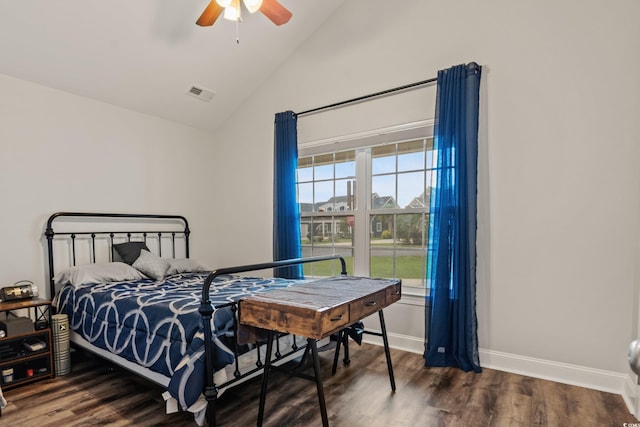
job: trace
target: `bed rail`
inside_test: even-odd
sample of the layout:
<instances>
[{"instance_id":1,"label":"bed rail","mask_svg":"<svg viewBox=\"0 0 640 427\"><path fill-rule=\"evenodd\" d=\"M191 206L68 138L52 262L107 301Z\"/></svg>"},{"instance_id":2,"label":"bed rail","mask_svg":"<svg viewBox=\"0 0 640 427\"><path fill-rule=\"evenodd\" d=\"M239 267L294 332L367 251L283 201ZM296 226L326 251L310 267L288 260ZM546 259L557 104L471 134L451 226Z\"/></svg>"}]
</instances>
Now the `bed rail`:
<instances>
[{"instance_id":1,"label":"bed rail","mask_svg":"<svg viewBox=\"0 0 640 427\"><path fill-rule=\"evenodd\" d=\"M218 388L215 383L213 377L214 372L213 361L213 348L211 324L212 316L214 312L214 308L211 304L209 296L210 287L215 278L221 275L228 274L235 274L239 273L301 264L315 262L333 260L340 260L341 264L341 276L347 276L346 263L344 259L341 255L334 254L332 255L300 258L239 266L217 269L211 272L204 281L200 306L199 311L203 319L205 347L205 366L206 378L204 396L207 401L207 422L210 427L216 427L215 403L218 395ZM230 303L225 305L235 305L237 303Z\"/></svg>"},{"instance_id":2,"label":"bed rail","mask_svg":"<svg viewBox=\"0 0 640 427\"><path fill-rule=\"evenodd\" d=\"M204 283L202 295L202 304L209 302L209 292L211 284L216 277L225 274L233 274L252 271L289 266L307 263L331 260L341 260L341 275L347 276L346 263L344 259L341 255L333 254L333 255L309 257L284 260L230 267L213 270L207 277Z\"/></svg>"}]
</instances>

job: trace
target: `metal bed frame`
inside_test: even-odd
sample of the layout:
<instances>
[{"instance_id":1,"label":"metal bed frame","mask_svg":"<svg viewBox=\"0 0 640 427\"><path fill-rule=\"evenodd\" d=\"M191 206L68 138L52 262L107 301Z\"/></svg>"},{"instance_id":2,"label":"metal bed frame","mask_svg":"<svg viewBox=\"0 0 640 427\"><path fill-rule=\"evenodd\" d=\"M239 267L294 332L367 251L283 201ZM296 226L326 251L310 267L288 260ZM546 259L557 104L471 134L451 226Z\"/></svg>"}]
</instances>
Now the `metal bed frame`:
<instances>
[{"instance_id":1,"label":"metal bed frame","mask_svg":"<svg viewBox=\"0 0 640 427\"><path fill-rule=\"evenodd\" d=\"M56 212L48 218L44 234L47 240L50 298L55 297L54 239L57 235L70 239L72 267L76 265L76 241L78 237L90 238L90 263L96 263L96 238L108 236L109 261L113 261L113 245L116 238L125 238L130 242L132 237L142 236L145 244L148 236L158 237L158 256L162 255L162 236L168 234L170 238L171 257L176 259L176 237L183 237L185 242L185 258L189 258L189 241L190 231L187 219L179 215L69 212ZM220 389L225 388L264 369L260 354L260 342L256 342L257 361L254 369L240 373L238 346L236 341L233 347L235 366L234 377L219 385L214 382L213 352L215 351L211 334L212 332L210 323L214 310L209 297L209 290L215 278L221 275L247 272L329 260L339 260L341 264L340 276L347 276L346 263L341 255L329 255L277 261L216 269L211 272L204 281L199 312L203 319L205 342L205 383L203 394L207 402L206 417L209 426L214 427L216 423L215 403ZM80 218L103 219L116 225L123 222L130 226L132 222L144 221L145 226L155 223L176 225L168 230L116 231L68 231L60 232L54 231L54 221L65 218ZM303 363L306 356L306 345L297 346L295 336L290 350L281 353L278 338L276 341L275 362L282 360L304 349ZM236 336L238 332L237 311L237 302L232 302L214 307L218 309L229 307L235 315L233 329ZM348 363L348 350L346 346L346 336L340 336L341 340L345 347L345 363ZM333 372L337 364L339 345L335 354Z\"/></svg>"}]
</instances>

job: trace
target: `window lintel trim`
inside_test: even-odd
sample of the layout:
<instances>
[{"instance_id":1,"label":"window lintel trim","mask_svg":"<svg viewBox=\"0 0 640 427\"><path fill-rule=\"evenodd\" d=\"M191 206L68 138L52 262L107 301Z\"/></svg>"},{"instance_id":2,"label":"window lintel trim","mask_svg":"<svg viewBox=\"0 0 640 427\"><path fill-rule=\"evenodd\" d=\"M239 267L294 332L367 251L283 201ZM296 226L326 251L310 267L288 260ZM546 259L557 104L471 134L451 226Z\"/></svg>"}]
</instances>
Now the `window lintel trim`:
<instances>
[{"instance_id":1,"label":"window lintel trim","mask_svg":"<svg viewBox=\"0 0 640 427\"><path fill-rule=\"evenodd\" d=\"M402 140L406 140L429 137L433 137L434 119L428 119L419 121L390 126L381 128L321 139L308 141L303 141L298 143L299 157L304 157L316 154L331 152L330 145L334 146L335 151L343 151L349 149L353 149L365 146L371 146L386 143L399 142Z\"/></svg>"}]
</instances>

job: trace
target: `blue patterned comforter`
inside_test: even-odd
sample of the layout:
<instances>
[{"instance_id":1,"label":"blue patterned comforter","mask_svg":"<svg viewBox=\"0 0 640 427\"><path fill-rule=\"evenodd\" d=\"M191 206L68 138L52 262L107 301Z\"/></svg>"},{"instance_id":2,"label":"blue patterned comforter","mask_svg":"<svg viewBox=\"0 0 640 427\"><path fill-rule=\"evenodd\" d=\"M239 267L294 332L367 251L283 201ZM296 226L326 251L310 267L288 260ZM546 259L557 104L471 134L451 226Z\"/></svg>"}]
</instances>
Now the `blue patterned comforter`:
<instances>
[{"instance_id":1,"label":"blue patterned comforter","mask_svg":"<svg viewBox=\"0 0 640 427\"><path fill-rule=\"evenodd\" d=\"M202 285L207 273L189 273L169 277L160 283L149 279L126 282L121 282L64 287L59 295L58 310L68 315L71 329L96 346L171 378L168 389L185 410L197 400L203 389L204 381L204 337L201 317L199 311ZM215 308L248 295L291 286L302 282L284 279L221 276L216 278L211 287L211 300L215 310L213 315L212 326L215 350L215 370L219 369L233 362L233 313L229 307Z\"/></svg>"}]
</instances>

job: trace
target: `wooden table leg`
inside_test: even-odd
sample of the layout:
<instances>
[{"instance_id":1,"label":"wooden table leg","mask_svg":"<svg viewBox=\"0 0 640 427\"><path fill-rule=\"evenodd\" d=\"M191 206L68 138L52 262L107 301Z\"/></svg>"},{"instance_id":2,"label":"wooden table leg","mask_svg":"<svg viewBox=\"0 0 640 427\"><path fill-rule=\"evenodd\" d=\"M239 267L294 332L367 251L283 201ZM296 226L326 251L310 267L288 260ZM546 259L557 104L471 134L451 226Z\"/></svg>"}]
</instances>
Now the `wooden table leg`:
<instances>
[{"instance_id":1,"label":"wooden table leg","mask_svg":"<svg viewBox=\"0 0 640 427\"><path fill-rule=\"evenodd\" d=\"M322 423L323 427L328 427L328 420L325 399L323 389L322 379L321 374L316 340L308 338L307 342L311 348L313 363L315 380L317 388L317 392L318 396L322 419Z\"/></svg>"},{"instance_id":2,"label":"wooden table leg","mask_svg":"<svg viewBox=\"0 0 640 427\"><path fill-rule=\"evenodd\" d=\"M259 406L259 410L257 424L258 427L262 427L266 396L268 385L268 377L271 365L271 356L273 345L274 332L270 331L269 330L267 338L267 345L263 375Z\"/></svg>"}]
</instances>

